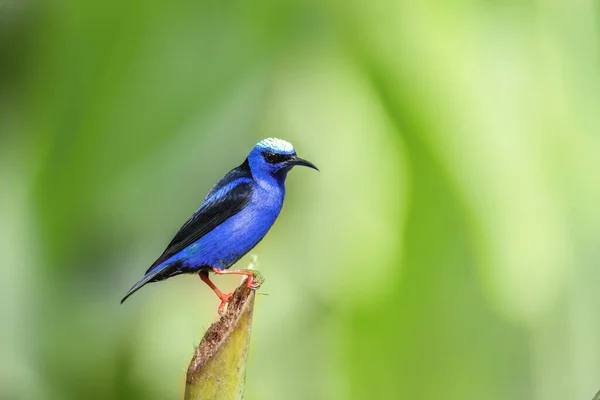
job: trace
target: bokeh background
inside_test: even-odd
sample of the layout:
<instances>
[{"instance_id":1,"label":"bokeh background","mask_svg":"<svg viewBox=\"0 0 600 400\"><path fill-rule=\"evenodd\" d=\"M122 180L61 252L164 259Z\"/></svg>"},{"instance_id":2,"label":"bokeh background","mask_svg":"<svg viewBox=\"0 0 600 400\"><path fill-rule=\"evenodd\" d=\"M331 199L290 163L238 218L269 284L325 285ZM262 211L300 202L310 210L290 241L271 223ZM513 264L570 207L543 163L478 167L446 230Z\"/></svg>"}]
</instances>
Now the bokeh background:
<instances>
[{"instance_id":1,"label":"bokeh background","mask_svg":"<svg viewBox=\"0 0 600 400\"><path fill-rule=\"evenodd\" d=\"M276 136L293 142L299 154L319 165L321 173L299 168L288 176L286 205L274 229L254 251L267 280L257 300L246 399L590 400L600 387L600 99L598 2L590 0L526 0L302 2L270 1L54 1L0 0L0 399L178 399L182 397L185 371L194 347L216 315L217 299L196 277L186 276L147 286L122 306L118 301L160 253L217 179L244 159L250 148L263 137ZM233 289L238 279L218 277L218 285Z\"/></svg>"}]
</instances>

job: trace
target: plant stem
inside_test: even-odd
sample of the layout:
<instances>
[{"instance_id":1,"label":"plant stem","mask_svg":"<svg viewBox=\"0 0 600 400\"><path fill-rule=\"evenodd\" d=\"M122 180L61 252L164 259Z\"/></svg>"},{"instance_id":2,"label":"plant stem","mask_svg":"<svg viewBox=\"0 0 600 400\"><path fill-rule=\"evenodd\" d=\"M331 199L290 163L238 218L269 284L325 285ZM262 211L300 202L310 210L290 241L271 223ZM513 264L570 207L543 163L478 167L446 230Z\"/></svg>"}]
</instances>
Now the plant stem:
<instances>
[{"instance_id":1,"label":"plant stem","mask_svg":"<svg viewBox=\"0 0 600 400\"><path fill-rule=\"evenodd\" d=\"M185 393L185 400L242 399L245 385L246 363L250 339L255 294L253 290L247 288L244 281L235 291L224 317L212 324L204 336L195 352L188 368Z\"/></svg>"}]
</instances>

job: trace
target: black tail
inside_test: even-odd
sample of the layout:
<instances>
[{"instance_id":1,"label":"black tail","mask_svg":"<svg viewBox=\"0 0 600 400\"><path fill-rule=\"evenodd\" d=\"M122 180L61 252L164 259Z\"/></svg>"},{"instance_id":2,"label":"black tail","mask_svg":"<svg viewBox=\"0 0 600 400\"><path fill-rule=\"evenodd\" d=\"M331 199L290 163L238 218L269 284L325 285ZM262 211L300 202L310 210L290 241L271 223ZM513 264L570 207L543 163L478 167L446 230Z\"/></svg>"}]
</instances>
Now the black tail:
<instances>
[{"instance_id":1,"label":"black tail","mask_svg":"<svg viewBox=\"0 0 600 400\"><path fill-rule=\"evenodd\" d=\"M139 281L129 290L121 301L121 304L129 297L146 284L152 282L160 281L168 278L174 276L184 273L182 270L182 262L179 260L168 264L164 264L152 265L148 270L142 279Z\"/></svg>"},{"instance_id":2,"label":"black tail","mask_svg":"<svg viewBox=\"0 0 600 400\"><path fill-rule=\"evenodd\" d=\"M161 280L160 277L161 273L164 272L164 268L156 268L158 269L148 271L145 276L134 285L126 294L121 301L121 304L134 293L141 288L146 284L154 281Z\"/></svg>"}]
</instances>

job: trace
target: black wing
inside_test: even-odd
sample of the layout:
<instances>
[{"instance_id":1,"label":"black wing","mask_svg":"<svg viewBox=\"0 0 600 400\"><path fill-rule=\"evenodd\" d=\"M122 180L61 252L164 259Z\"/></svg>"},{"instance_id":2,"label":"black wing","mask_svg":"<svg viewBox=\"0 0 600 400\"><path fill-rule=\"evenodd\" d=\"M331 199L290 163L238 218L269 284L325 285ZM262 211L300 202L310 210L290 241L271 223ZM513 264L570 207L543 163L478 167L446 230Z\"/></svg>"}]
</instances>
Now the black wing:
<instances>
[{"instance_id":1,"label":"black wing","mask_svg":"<svg viewBox=\"0 0 600 400\"><path fill-rule=\"evenodd\" d=\"M246 159L241 165L235 168L230 171L213 186L206 196L204 202L214 195L218 191L232 182L242 178L254 179L250 169L248 159Z\"/></svg>"},{"instance_id":2,"label":"black wing","mask_svg":"<svg viewBox=\"0 0 600 400\"><path fill-rule=\"evenodd\" d=\"M216 184L210 191L202 205L186 223L180 228L163 253L152 265L147 272L148 273L155 267L165 261L202 237L219 225L242 210L250 201L252 190L252 181L243 178L252 178L247 162L231 171ZM237 180L242 180L230 189L227 193L217 198L210 199L216 192Z\"/></svg>"}]
</instances>

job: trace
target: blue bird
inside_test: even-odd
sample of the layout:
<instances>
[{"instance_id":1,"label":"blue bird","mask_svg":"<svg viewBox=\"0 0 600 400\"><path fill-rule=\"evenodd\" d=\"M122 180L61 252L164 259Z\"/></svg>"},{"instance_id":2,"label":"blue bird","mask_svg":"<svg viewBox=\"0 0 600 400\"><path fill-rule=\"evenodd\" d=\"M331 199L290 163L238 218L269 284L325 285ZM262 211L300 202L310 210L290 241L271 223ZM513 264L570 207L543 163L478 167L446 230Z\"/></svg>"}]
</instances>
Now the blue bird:
<instances>
[{"instance_id":1,"label":"blue bird","mask_svg":"<svg viewBox=\"0 0 600 400\"><path fill-rule=\"evenodd\" d=\"M198 209L176 234L160 257L150 266L143 278L134 285L125 295L121 303L147 283L161 281L176 275L187 273L198 273L200 277L217 295L221 301L218 310L221 316L232 295L221 292L209 279L209 271L219 274L238 274L247 276L247 286L252 289L257 289L262 283L262 277L255 270L243 269L230 270L229 268L259 243L274 223L281 210L285 194L285 180L288 172L295 166L304 166L319 170L314 164L297 156L293 147L289 142L274 138L267 138L255 145L244 162L225 175L218 183L214 185Z\"/></svg>"}]
</instances>

